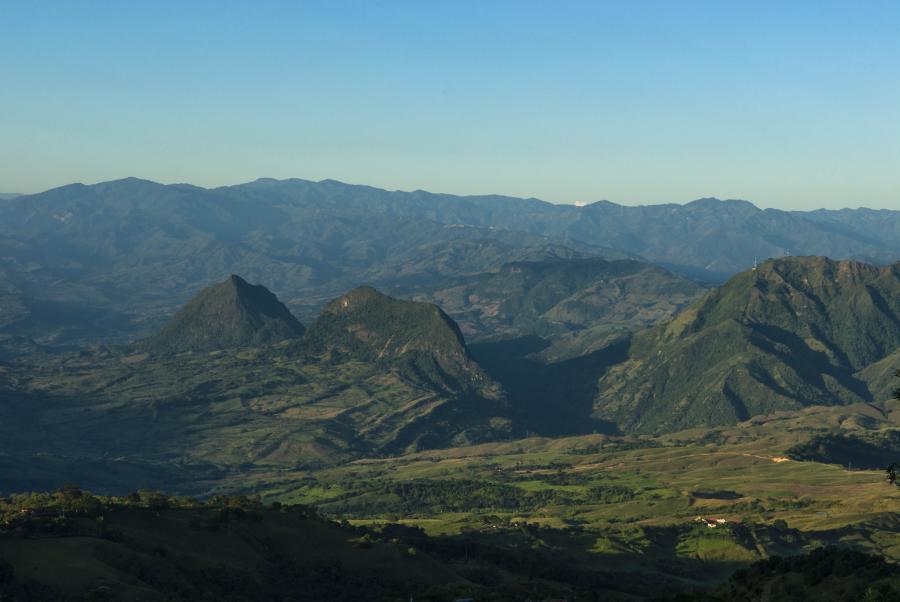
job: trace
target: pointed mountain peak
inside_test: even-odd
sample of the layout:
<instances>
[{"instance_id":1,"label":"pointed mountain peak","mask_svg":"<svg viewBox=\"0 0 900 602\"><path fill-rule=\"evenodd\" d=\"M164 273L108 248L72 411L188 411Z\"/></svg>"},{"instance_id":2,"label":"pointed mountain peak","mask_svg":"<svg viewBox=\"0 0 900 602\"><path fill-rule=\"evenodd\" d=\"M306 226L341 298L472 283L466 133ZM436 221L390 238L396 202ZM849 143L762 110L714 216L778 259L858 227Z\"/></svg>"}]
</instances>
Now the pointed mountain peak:
<instances>
[{"instance_id":1,"label":"pointed mountain peak","mask_svg":"<svg viewBox=\"0 0 900 602\"><path fill-rule=\"evenodd\" d=\"M206 288L179 310L167 325L155 336L144 341L144 346L151 351L173 353L189 351L207 351L226 348L269 344L284 340L302 337L305 330L303 326L277 298L274 294L261 285L252 285L239 276L231 275L228 279Z\"/></svg>"},{"instance_id":2,"label":"pointed mountain peak","mask_svg":"<svg viewBox=\"0 0 900 602\"><path fill-rule=\"evenodd\" d=\"M238 288L250 287L251 285L245 280L239 276L235 274L231 274L228 279L227 282L234 286Z\"/></svg>"}]
</instances>

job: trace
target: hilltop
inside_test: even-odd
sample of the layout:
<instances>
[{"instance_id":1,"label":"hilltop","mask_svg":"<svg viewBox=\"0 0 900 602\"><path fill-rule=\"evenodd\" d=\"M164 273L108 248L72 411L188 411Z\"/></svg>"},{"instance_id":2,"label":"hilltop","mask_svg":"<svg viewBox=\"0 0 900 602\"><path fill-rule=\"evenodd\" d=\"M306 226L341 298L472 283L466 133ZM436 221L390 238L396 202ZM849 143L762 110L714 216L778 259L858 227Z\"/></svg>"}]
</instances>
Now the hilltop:
<instances>
[{"instance_id":1,"label":"hilltop","mask_svg":"<svg viewBox=\"0 0 900 602\"><path fill-rule=\"evenodd\" d=\"M231 275L228 279L206 288L179 310L158 334L140 343L140 347L158 353L176 353L190 351L209 351L229 348L264 345L301 337L306 329L275 296L262 285L251 285L237 275Z\"/></svg>"},{"instance_id":2,"label":"hilltop","mask_svg":"<svg viewBox=\"0 0 900 602\"><path fill-rule=\"evenodd\" d=\"M429 303L398 300L383 294L371 287L366 286L355 289L329 303L309 331L304 343L319 353L337 354L363 361L377 361L390 364L440 385L465 390L478 390L489 384L488 379L470 357L460 330L456 323L437 306Z\"/></svg>"},{"instance_id":3,"label":"hilltop","mask_svg":"<svg viewBox=\"0 0 900 602\"><path fill-rule=\"evenodd\" d=\"M630 341L627 361L612 368L599 379L594 415L616 422L621 428L645 432L673 430L690 426L711 426L731 423L780 409L796 409L815 404L833 405L872 400L885 393L883 369L872 372L882 384L869 389L865 370L900 349L900 264L880 267L853 261L836 261L820 257L795 257L769 261L736 276L671 321L637 334Z\"/></svg>"}]
</instances>

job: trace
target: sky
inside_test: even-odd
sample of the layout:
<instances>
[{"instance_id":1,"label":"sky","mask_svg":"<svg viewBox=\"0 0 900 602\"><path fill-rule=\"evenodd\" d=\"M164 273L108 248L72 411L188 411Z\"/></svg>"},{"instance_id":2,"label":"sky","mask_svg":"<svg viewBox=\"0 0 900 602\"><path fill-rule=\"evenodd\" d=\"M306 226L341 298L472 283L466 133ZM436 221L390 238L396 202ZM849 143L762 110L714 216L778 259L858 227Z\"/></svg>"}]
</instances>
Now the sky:
<instances>
[{"instance_id":1,"label":"sky","mask_svg":"<svg viewBox=\"0 0 900 602\"><path fill-rule=\"evenodd\" d=\"M742 198L764 207L791 209L859 207L900 209L900 1L592 1L301 1L57 2L0 0L0 192L36 192L72 182L90 183L130 176L208 186L234 184L262 177L332 179L387 188L469 194L496 193L562 202L609 200L625 204L684 202L701 197Z\"/></svg>"}]
</instances>

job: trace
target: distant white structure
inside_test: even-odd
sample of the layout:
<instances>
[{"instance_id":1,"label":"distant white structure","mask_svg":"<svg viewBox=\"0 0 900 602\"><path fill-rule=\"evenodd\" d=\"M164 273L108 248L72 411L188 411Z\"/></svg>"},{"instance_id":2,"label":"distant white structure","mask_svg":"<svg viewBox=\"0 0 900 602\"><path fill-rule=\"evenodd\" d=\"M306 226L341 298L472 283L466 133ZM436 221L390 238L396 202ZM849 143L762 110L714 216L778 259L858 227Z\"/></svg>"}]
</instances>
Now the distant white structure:
<instances>
[{"instance_id":1,"label":"distant white structure","mask_svg":"<svg viewBox=\"0 0 900 602\"><path fill-rule=\"evenodd\" d=\"M709 528L716 528L720 526L724 526L728 524L728 520L721 518L714 518L699 516L695 517L695 522L698 522L704 524Z\"/></svg>"}]
</instances>

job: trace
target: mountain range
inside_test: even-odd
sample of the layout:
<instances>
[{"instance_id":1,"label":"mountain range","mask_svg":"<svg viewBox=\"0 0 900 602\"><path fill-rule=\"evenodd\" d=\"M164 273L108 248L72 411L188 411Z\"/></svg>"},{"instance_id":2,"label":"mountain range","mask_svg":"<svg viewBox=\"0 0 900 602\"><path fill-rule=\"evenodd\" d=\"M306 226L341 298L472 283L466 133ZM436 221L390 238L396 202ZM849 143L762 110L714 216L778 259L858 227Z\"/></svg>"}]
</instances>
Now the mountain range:
<instances>
[{"instance_id":1,"label":"mountain range","mask_svg":"<svg viewBox=\"0 0 900 602\"><path fill-rule=\"evenodd\" d=\"M41 347L0 360L6 383L3 429L11 450L94 457L110 454L133 462L170 463L195 471L237 470L239 466L291 467L333 463L360 457L510 438L524 434L655 433L732 424L777 411L883 400L890 396L894 364L900 350L900 263L882 267L816 257L794 257L768 261L701 295L700 287L663 269L631 260L574 259L560 266L555 263L511 263L489 278L475 278L487 307L507 294L514 303L493 314L531 332L467 344L457 323L435 303L395 299L369 286L358 287L330 301L307 330L270 291L234 275L198 293L153 336L124 346L101 346L68 353L49 353ZM585 337L594 341L590 350L558 358L545 353L555 345L552 327L543 337L535 332L546 313L568 303L582 307ZM629 296L634 309L621 313Z\"/></svg>"},{"instance_id":2,"label":"mountain range","mask_svg":"<svg viewBox=\"0 0 900 602\"><path fill-rule=\"evenodd\" d=\"M78 184L5 200L0 207L0 333L37 338L42 344L65 345L116 339L122 341L155 332L175 309L228 272L267 284L303 322L313 320L327 301L360 284L369 283L398 297L444 289L449 278L496 271L509 262L601 257L608 259L641 258L696 279L717 283L763 259L791 254L861 259L881 264L900 258L900 212L869 209L799 212L759 209L747 202L705 199L682 205L622 206L603 201L580 207L498 196L462 197L424 192L394 192L326 180L319 182L263 179L240 185L210 189L184 184L165 185L131 178L87 186Z\"/></svg>"},{"instance_id":3,"label":"mountain range","mask_svg":"<svg viewBox=\"0 0 900 602\"><path fill-rule=\"evenodd\" d=\"M896 491L877 470L899 450L898 401L889 401L900 352L900 262L884 266L815 256L766 260L713 288L635 257L596 257L547 245L548 255L508 261L490 270L420 281L400 299L365 284L335 295L305 327L274 293L235 274L202 289L172 314L161 312L153 334L63 349L16 334L0 334L0 592L58 591L73 595L133 591L188 595L231 575L220 590L245 592L329 591L348 580L347 592L438 590L450 579L464 596L511 590L530 597L538 580L554 595L588 597L601 591L634 599L718 583L737 568L770 555L795 555L829 544L849 545L896 559ZM387 578L374 550L388 550L398 579L423 561L434 568L453 560L453 570L415 582ZM831 553L835 563L870 563L873 576L852 581L856 598L873 579L886 588L889 563ZM292 547L299 537L328 547L327 580ZM718 590L726 598L745 585L748 600L760 589L738 573ZM34 561L35 554L53 557L73 548L65 563ZM188 555L185 537L212 551ZM363 562L342 574L338 558ZM69 482L113 495L98 499ZM338 526L307 516L345 518ZM196 496L176 499L149 488ZM791 584L775 584L771 591L793 592ZM9 494L60 488L55 494Z\"/></svg>"},{"instance_id":4,"label":"mountain range","mask_svg":"<svg viewBox=\"0 0 900 602\"><path fill-rule=\"evenodd\" d=\"M16 482L74 470L85 485L154 480L205 492L230 475L259 471L306 470L361 459L539 435L648 435L742 423L776 412L881 401L890 396L900 353L900 263L896 263L898 211L764 212L745 202L705 200L682 206L622 207L603 202L584 207L558 206L531 199L400 193L338 183L264 180L215 190L130 179L91 186L74 185L0 203L0 429L7 466L31 466ZM797 255L754 262L749 256L776 254L775 244L794 253L808 246L830 255L876 257L876 262ZM736 272L715 286L712 278Z\"/></svg>"}]
</instances>

